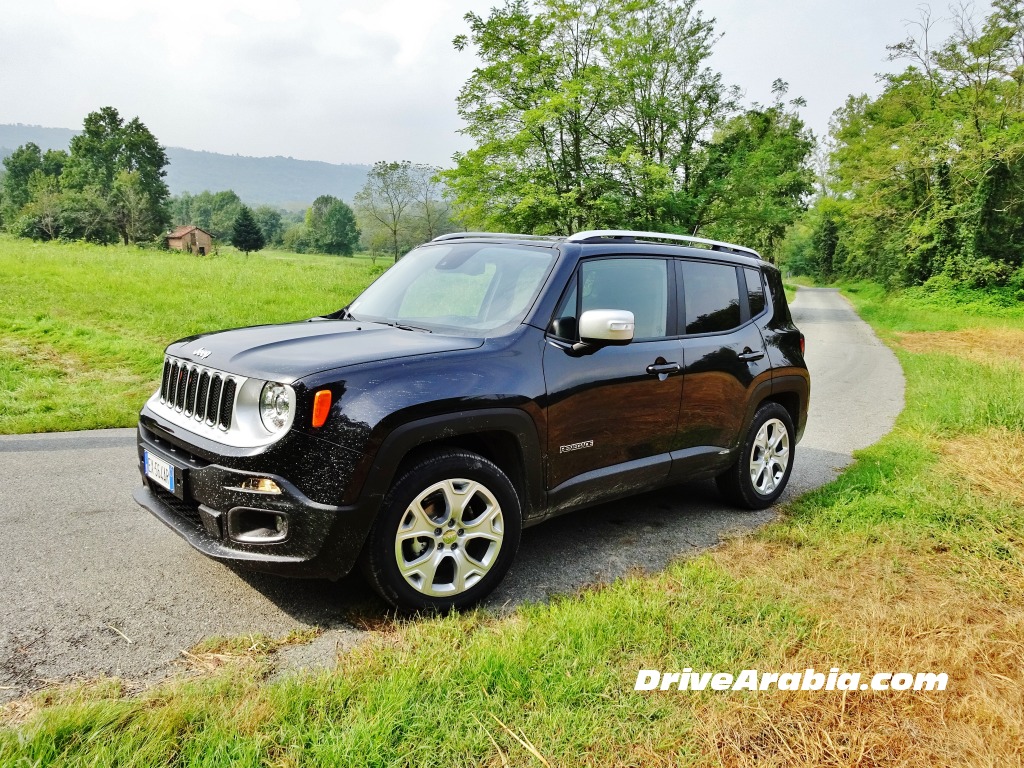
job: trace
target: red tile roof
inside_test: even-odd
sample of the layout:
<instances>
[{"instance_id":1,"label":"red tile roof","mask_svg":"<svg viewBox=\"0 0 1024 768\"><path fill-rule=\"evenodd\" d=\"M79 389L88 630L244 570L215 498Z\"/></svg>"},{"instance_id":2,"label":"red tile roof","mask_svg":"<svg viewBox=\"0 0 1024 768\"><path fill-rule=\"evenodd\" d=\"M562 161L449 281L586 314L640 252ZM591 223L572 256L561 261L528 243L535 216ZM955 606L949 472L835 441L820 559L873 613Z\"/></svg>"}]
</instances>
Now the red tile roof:
<instances>
[{"instance_id":1,"label":"red tile roof","mask_svg":"<svg viewBox=\"0 0 1024 768\"><path fill-rule=\"evenodd\" d=\"M193 231L197 230L203 232L212 237L212 234L203 229L193 225L183 225L177 227L165 236L168 238L180 238L185 236Z\"/></svg>"}]
</instances>

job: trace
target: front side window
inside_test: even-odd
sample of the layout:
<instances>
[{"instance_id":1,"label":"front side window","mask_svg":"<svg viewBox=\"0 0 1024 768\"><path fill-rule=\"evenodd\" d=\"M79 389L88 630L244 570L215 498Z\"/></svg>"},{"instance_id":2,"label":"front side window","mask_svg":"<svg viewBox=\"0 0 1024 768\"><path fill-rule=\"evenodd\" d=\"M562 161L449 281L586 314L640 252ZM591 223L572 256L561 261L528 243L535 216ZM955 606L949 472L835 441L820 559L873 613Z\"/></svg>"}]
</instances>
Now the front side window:
<instances>
[{"instance_id":1,"label":"front side window","mask_svg":"<svg viewBox=\"0 0 1024 768\"><path fill-rule=\"evenodd\" d=\"M353 318L361 320L405 324L430 330L460 331L491 331L512 323L520 323L532 305L553 261L553 252L547 248L465 243L440 243L420 247L409 253L363 292L348 308Z\"/></svg>"},{"instance_id":2,"label":"front side window","mask_svg":"<svg viewBox=\"0 0 1024 768\"><path fill-rule=\"evenodd\" d=\"M634 340L642 340L666 337L668 301L668 261L661 259L623 258L589 260L582 262L571 287L556 313L550 329L556 336L572 340L577 338L577 313L598 309L610 309L627 310L633 313L635 322Z\"/></svg>"},{"instance_id":3,"label":"front side window","mask_svg":"<svg viewBox=\"0 0 1024 768\"><path fill-rule=\"evenodd\" d=\"M736 268L729 265L705 262L683 261L682 265L686 326L686 334L697 334L728 331L739 326L741 321L740 299Z\"/></svg>"}]
</instances>

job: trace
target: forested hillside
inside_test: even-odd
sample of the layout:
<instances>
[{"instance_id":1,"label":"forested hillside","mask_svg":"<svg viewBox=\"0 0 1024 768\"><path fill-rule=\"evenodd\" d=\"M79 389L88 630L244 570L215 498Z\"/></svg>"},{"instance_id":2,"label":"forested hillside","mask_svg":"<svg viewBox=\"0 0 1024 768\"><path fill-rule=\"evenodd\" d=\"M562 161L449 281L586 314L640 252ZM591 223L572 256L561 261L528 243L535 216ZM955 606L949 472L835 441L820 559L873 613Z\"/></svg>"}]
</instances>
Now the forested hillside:
<instances>
[{"instance_id":1,"label":"forested hillside","mask_svg":"<svg viewBox=\"0 0 1024 768\"><path fill-rule=\"evenodd\" d=\"M792 270L830 279L837 277L870 278L892 287L925 284L931 289L1011 287L1010 298L1024 299L1024 52L1024 4L1018 0L997 0L989 17L978 18L970 6L953 10L953 35L937 45L927 11L905 40L889 47L891 60L904 63L905 69L884 78L882 93L876 98L852 95L834 115L832 135L822 151L817 199L805 219L790 232L781 256Z\"/></svg>"},{"instance_id":2,"label":"forested hillside","mask_svg":"<svg viewBox=\"0 0 1024 768\"><path fill-rule=\"evenodd\" d=\"M281 157L249 157L197 151L176 147L166 147L168 162L165 180L172 195L231 189L250 204L266 204L285 207L305 207L323 193L351 201L364 184L370 165L343 165ZM0 125L0 157L5 157L24 144L33 142L44 151L51 149L67 150L71 139L79 132L68 129L21 125Z\"/></svg>"}]
</instances>

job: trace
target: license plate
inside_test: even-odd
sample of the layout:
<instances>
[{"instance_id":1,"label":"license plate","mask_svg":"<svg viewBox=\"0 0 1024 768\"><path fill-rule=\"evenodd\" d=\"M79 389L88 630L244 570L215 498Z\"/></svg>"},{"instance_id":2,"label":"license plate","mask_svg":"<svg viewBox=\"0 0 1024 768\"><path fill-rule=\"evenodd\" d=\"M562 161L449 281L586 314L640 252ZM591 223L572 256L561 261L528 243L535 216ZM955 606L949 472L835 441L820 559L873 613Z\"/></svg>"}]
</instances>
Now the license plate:
<instances>
[{"instance_id":1,"label":"license plate","mask_svg":"<svg viewBox=\"0 0 1024 768\"><path fill-rule=\"evenodd\" d=\"M155 456L148 451L144 451L144 463L146 476L171 492L175 492L175 480L174 467L167 462Z\"/></svg>"}]
</instances>

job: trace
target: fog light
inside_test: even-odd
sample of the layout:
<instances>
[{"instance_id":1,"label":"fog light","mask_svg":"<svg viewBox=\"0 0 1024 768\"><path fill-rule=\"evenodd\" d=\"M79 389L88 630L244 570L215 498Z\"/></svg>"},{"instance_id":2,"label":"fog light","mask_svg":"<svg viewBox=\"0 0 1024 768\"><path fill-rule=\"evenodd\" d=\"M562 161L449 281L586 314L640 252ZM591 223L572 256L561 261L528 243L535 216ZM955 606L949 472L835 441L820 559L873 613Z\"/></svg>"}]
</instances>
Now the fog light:
<instances>
[{"instance_id":1,"label":"fog light","mask_svg":"<svg viewBox=\"0 0 1024 768\"><path fill-rule=\"evenodd\" d=\"M249 478L242 482L237 488L239 490L258 493L269 494L282 494L282 489L274 480L267 478Z\"/></svg>"},{"instance_id":2,"label":"fog light","mask_svg":"<svg viewBox=\"0 0 1024 768\"><path fill-rule=\"evenodd\" d=\"M239 507L231 510L227 513L227 525L230 538L241 543L256 544L267 544L278 543L288 538L288 518L283 513L260 509Z\"/></svg>"}]
</instances>

